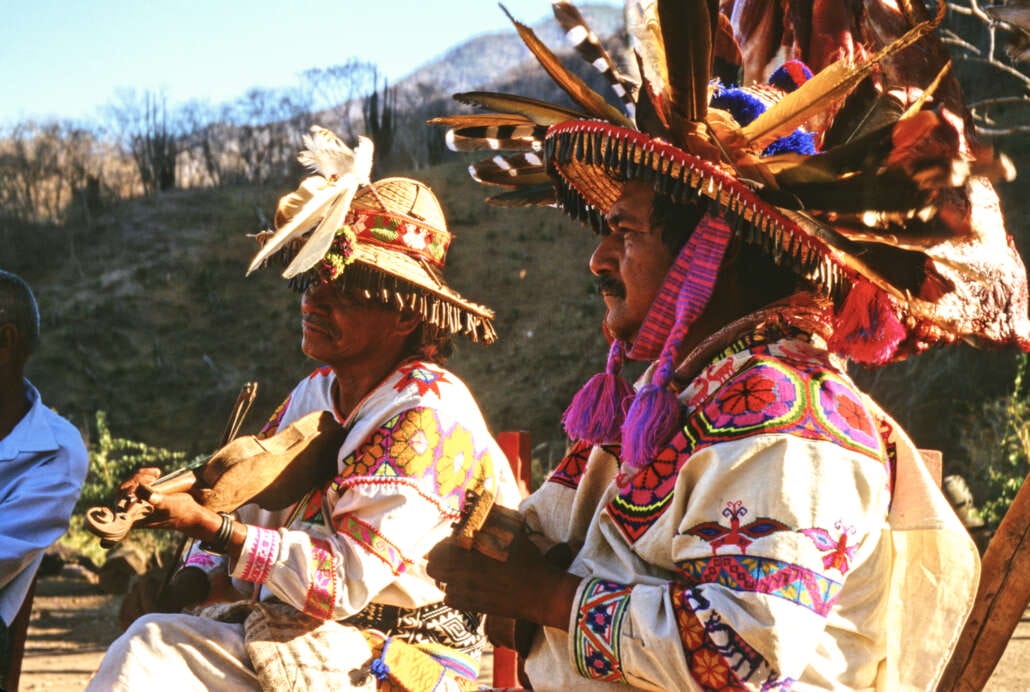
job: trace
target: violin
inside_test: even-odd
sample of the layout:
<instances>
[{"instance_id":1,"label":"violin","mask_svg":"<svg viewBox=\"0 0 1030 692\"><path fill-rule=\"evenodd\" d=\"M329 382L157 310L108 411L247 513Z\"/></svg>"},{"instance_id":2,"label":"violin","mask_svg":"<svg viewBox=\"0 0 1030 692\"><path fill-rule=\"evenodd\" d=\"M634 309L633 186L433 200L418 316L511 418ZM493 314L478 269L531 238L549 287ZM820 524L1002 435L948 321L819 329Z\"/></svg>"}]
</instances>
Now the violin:
<instances>
[{"instance_id":1,"label":"violin","mask_svg":"<svg viewBox=\"0 0 1030 692\"><path fill-rule=\"evenodd\" d=\"M153 492L170 493L187 492L200 504L217 512L232 512L245 504L254 503L266 510L279 510L291 506L312 489L327 484L337 474L337 455L347 433L329 410L308 414L268 438L260 439L253 435L241 436L227 443L210 457L196 465L181 468L139 488L142 492L130 492L119 498L113 507L99 506L88 509L85 514L86 526L90 532L100 537L102 547L109 548L121 541L133 527L150 515L155 509L144 498Z\"/></svg>"}]
</instances>

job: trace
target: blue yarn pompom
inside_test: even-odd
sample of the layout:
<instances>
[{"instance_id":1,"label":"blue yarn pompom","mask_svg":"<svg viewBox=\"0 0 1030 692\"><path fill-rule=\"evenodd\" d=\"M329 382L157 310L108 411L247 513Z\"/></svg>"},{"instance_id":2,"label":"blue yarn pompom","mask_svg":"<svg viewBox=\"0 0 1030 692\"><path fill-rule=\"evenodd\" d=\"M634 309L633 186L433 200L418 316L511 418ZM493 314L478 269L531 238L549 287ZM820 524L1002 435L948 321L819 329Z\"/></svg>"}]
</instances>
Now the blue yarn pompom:
<instances>
[{"instance_id":1,"label":"blue yarn pompom","mask_svg":"<svg viewBox=\"0 0 1030 692\"><path fill-rule=\"evenodd\" d=\"M815 137L813 133L807 132L797 129L789 135L780 138L771 143L762 153L763 156L770 156L785 153L794 153L806 155L814 155L816 152Z\"/></svg>"}]
</instances>

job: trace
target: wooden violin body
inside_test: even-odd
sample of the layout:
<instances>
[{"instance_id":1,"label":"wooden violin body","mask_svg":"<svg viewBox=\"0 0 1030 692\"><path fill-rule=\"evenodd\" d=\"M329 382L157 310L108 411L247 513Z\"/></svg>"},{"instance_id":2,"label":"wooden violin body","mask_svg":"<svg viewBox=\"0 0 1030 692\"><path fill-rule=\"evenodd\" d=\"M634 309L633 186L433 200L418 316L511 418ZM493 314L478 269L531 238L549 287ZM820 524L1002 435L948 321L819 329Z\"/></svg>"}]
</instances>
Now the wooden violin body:
<instances>
[{"instance_id":1,"label":"wooden violin body","mask_svg":"<svg viewBox=\"0 0 1030 692\"><path fill-rule=\"evenodd\" d=\"M92 507L85 514L87 528L100 538L103 547L110 547L122 540L135 524L153 513L153 508L141 495L149 496L150 492L172 493L188 492L202 505L217 512L232 512L244 504L253 503L267 510L283 510L298 501L307 491L326 485L337 473L337 455L347 433L329 411L310 413L267 439L260 439L252 435L238 437L221 448L203 465L195 469L181 469L166 475L144 488L145 493L135 493L122 497L114 507Z\"/></svg>"}]
</instances>

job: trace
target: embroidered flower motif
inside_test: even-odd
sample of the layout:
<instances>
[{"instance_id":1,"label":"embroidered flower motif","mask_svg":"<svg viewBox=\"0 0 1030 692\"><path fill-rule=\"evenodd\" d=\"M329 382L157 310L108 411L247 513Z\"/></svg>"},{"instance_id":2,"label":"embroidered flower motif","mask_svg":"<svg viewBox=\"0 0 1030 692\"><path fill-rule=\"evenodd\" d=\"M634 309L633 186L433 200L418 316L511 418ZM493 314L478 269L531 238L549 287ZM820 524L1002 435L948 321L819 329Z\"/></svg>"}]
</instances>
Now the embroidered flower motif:
<instances>
[{"instance_id":1,"label":"embroidered flower motif","mask_svg":"<svg viewBox=\"0 0 1030 692\"><path fill-rule=\"evenodd\" d=\"M417 386L420 396L424 396L428 392L433 392L437 397L441 395L439 384L450 382L443 371L430 368L420 363L410 363L399 368L402 376L394 386L397 391L401 391L406 387L413 383Z\"/></svg>"},{"instance_id":2,"label":"embroidered flower motif","mask_svg":"<svg viewBox=\"0 0 1030 692\"><path fill-rule=\"evenodd\" d=\"M734 425L743 427L757 424L768 418L783 415L789 408L779 401L777 381L760 373L753 373L729 386L724 397L721 413L731 418Z\"/></svg>"},{"instance_id":3,"label":"embroidered flower motif","mask_svg":"<svg viewBox=\"0 0 1030 692\"><path fill-rule=\"evenodd\" d=\"M413 224L408 223L403 225L402 240L407 247L417 250L423 250L426 246L426 235L425 230Z\"/></svg>"},{"instance_id":4,"label":"embroidered flower motif","mask_svg":"<svg viewBox=\"0 0 1030 692\"><path fill-rule=\"evenodd\" d=\"M591 609L584 620L589 629L595 633L600 634L606 633L610 627L611 619L606 607L597 607Z\"/></svg>"},{"instance_id":5,"label":"embroidered flower motif","mask_svg":"<svg viewBox=\"0 0 1030 692\"><path fill-rule=\"evenodd\" d=\"M725 661L714 651L706 648L698 651L694 654L691 665L691 671L696 679L704 686L708 688L720 689L727 684L728 668Z\"/></svg>"},{"instance_id":6,"label":"embroidered flower motif","mask_svg":"<svg viewBox=\"0 0 1030 692\"><path fill-rule=\"evenodd\" d=\"M849 426L869 436L873 434L870 420L865 410L858 402L842 393L837 393L834 399L834 403L839 414Z\"/></svg>"},{"instance_id":7,"label":"embroidered flower motif","mask_svg":"<svg viewBox=\"0 0 1030 692\"><path fill-rule=\"evenodd\" d=\"M599 678L603 676L607 676L612 670L612 663L606 658L602 652L594 650L590 652L586 657L586 664L593 673L594 676Z\"/></svg>"}]
</instances>

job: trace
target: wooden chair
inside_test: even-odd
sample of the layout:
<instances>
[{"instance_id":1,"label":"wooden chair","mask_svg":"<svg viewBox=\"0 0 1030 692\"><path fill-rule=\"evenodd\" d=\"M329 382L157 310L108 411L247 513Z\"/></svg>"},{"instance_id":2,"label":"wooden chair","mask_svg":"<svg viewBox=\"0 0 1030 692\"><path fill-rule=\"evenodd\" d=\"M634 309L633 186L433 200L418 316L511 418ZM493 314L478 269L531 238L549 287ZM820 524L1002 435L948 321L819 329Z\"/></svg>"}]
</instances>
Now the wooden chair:
<instances>
[{"instance_id":1,"label":"wooden chair","mask_svg":"<svg viewBox=\"0 0 1030 692\"><path fill-rule=\"evenodd\" d=\"M497 434L497 440L507 457L514 476L524 497L532 491L531 464L531 437L529 431L506 431ZM521 686L518 680L518 655L514 650L503 647L495 647L493 654L493 688L516 688Z\"/></svg>"},{"instance_id":2,"label":"wooden chair","mask_svg":"<svg viewBox=\"0 0 1030 692\"><path fill-rule=\"evenodd\" d=\"M28 628L31 617L32 607L38 576L38 571L34 577L21 607L9 626L9 634L11 645L11 657L9 667L1 688L7 692L17 692L18 688Z\"/></svg>"}]
</instances>

